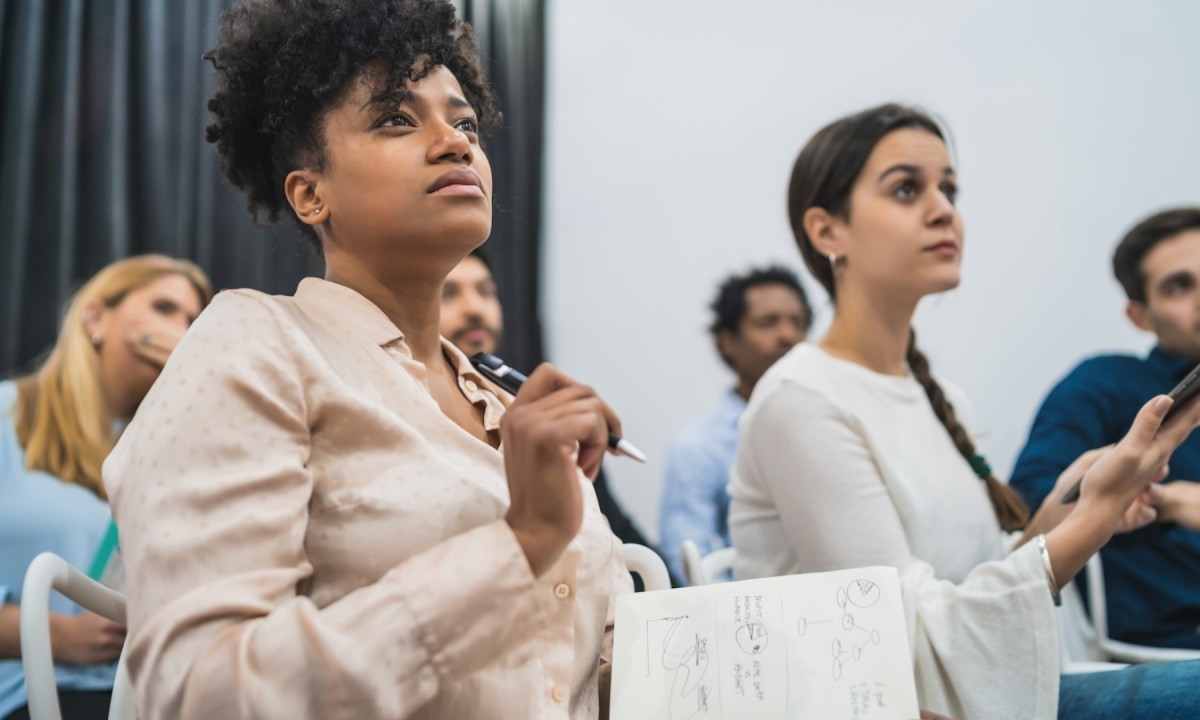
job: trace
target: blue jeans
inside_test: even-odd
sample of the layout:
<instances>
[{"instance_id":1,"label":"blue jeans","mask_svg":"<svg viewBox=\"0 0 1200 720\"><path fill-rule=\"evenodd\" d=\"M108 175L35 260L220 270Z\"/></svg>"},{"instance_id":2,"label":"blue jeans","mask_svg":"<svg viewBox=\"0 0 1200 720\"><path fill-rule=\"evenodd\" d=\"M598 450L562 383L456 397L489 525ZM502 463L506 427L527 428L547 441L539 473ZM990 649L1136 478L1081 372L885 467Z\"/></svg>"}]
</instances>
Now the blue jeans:
<instances>
[{"instance_id":1,"label":"blue jeans","mask_svg":"<svg viewBox=\"0 0 1200 720\"><path fill-rule=\"evenodd\" d=\"M1119 718L1123 720L1189 720L1200 717L1200 660L1190 660L1138 665L1114 671L1064 675L1060 677L1059 720L1091 720L1095 718Z\"/></svg>"}]
</instances>

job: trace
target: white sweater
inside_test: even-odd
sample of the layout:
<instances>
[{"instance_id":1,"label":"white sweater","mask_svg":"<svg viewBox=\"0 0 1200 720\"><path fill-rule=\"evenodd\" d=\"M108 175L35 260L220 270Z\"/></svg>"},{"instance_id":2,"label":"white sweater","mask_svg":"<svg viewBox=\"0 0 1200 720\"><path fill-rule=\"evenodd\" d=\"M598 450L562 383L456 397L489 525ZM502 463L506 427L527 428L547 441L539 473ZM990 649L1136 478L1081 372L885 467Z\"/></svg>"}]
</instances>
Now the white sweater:
<instances>
[{"instance_id":1,"label":"white sweater","mask_svg":"<svg viewBox=\"0 0 1200 720\"><path fill-rule=\"evenodd\" d=\"M833 357L809 342L795 347L758 382L740 425L740 442L730 485L730 530L739 555L734 570L739 579L887 564L899 568L921 707L966 720L1056 717L1059 665L1056 617L1038 550L1033 542L1006 556L1006 539L994 516L983 481L977 478L935 415L923 389L914 378L887 376ZM964 425L968 427L965 399L943 384Z\"/></svg>"}]
</instances>

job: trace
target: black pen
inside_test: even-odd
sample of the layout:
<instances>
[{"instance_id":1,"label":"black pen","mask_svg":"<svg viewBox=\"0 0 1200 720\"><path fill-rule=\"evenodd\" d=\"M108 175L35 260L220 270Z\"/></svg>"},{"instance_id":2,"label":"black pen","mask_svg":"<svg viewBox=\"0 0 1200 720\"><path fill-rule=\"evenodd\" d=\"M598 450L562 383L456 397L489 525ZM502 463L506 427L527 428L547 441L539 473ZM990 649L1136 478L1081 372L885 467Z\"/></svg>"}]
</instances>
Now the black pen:
<instances>
[{"instance_id":1,"label":"black pen","mask_svg":"<svg viewBox=\"0 0 1200 720\"><path fill-rule=\"evenodd\" d=\"M528 377L505 364L503 360L496 356L486 352L480 352L470 357L470 361L477 370L488 379L498 385L506 391L515 396ZM642 463L646 463L646 456L635 446L627 440L620 437L610 430L608 434L608 447Z\"/></svg>"}]
</instances>

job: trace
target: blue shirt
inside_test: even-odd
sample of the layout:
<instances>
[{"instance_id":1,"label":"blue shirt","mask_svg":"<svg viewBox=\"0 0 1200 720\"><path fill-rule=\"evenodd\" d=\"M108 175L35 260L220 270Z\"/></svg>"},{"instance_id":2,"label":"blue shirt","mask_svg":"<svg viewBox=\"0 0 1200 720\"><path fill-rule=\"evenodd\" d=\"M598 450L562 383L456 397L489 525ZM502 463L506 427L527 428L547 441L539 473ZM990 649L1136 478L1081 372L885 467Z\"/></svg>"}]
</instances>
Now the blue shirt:
<instances>
[{"instance_id":1,"label":"blue shirt","mask_svg":"<svg viewBox=\"0 0 1200 720\"><path fill-rule=\"evenodd\" d=\"M1156 348L1145 359L1121 355L1096 356L1081 363L1050 392L1036 417L1027 443L1019 457L1010 483L1034 509L1048 496L1061 472L1084 451L1112 443L1125 436L1142 404L1175 386L1194 365L1190 360ZM1116 535L1100 553L1104 563L1109 629L1115 639L1139 644L1168 647L1200 648L1200 533L1176 525L1156 523L1132 533ZM1167 482L1178 479L1200 482L1200 435L1194 433L1171 457Z\"/></svg>"},{"instance_id":2,"label":"blue shirt","mask_svg":"<svg viewBox=\"0 0 1200 720\"><path fill-rule=\"evenodd\" d=\"M107 503L82 486L65 483L47 473L25 469L25 453L16 439L14 416L17 394L14 382L0 382L0 549L0 598L4 603L18 604L27 566L39 553L52 551L82 571L87 573L111 520ZM116 665L87 666L55 664L58 688L65 690L104 690L113 688ZM22 664L19 659L0 660L0 718L27 704ZM82 609L56 593L50 593L50 612L68 615L78 614Z\"/></svg>"},{"instance_id":3,"label":"blue shirt","mask_svg":"<svg viewBox=\"0 0 1200 720\"><path fill-rule=\"evenodd\" d=\"M729 497L727 488L738 441L737 423L747 403L731 389L724 396L714 411L688 425L676 435L668 445L664 491L660 515L661 548L673 573L679 578L684 578L680 552L683 541L689 539L695 541L703 554L730 544L728 524Z\"/></svg>"}]
</instances>

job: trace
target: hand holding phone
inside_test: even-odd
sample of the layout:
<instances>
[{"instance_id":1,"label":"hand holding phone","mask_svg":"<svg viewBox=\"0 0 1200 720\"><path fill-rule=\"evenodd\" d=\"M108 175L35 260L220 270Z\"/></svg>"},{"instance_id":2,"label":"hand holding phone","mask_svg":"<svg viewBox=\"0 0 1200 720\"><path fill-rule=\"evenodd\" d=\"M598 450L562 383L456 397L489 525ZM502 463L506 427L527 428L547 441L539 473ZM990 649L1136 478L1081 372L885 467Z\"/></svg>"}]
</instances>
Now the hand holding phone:
<instances>
[{"instance_id":1,"label":"hand holding phone","mask_svg":"<svg viewBox=\"0 0 1200 720\"><path fill-rule=\"evenodd\" d=\"M1181 409L1200 392L1200 365L1198 365L1189 372L1187 376L1167 394L1174 400L1163 419L1164 424ZM1061 503L1066 504L1075 503L1079 498L1083 480L1081 476L1064 494L1061 499Z\"/></svg>"}]
</instances>

